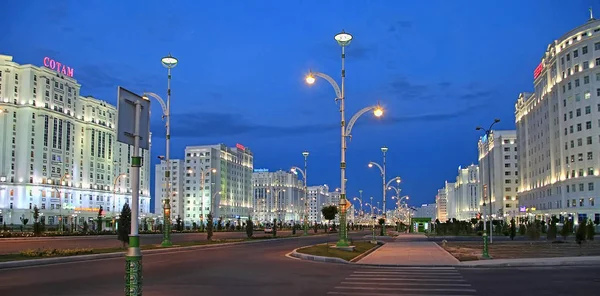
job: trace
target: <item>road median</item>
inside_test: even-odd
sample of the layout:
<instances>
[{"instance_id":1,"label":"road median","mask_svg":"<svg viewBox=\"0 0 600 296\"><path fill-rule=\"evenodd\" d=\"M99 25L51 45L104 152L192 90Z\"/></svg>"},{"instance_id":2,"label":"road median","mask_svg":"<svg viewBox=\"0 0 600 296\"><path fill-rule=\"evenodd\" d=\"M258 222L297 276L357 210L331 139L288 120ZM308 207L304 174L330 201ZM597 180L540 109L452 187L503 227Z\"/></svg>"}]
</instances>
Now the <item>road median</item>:
<instances>
[{"instance_id":1,"label":"road median","mask_svg":"<svg viewBox=\"0 0 600 296\"><path fill-rule=\"evenodd\" d=\"M0 269L4 269L45 265L61 263L66 263L115 258L125 256L126 248L108 248L106 249L82 249L60 250L47 249L35 250L27 250L17 254L12 254L0 255ZM228 247L243 244L248 244L279 241L295 238L305 238L319 236L320 234L315 235L301 236L302 235L279 237L260 237L254 238L205 241L178 244L168 248L160 247L160 245L145 245L141 246L142 254L147 255L174 252L182 252L200 249L208 249L222 247ZM42 257L48 253L51 257ZM41 257L37 253L44 253ZM92 254L80 254L90 252Z\"/></svg>"},{"instance_id":2,"label":"road median","mask_svg":"<svg viewBox=\"0 0 600 296\"><path fill-rule=\"evenodd\" d=\"M379 241L376 245L366 241L360 241L353 244L355 247L355 251L348 251L335 249L335 244L330 244L330 243L307 246L295 249L290 253L288 255L295 258L312 261L321 262L336 263L351 264L359 260L374 251L384 243Z\"/></svg>"}]
</instances>

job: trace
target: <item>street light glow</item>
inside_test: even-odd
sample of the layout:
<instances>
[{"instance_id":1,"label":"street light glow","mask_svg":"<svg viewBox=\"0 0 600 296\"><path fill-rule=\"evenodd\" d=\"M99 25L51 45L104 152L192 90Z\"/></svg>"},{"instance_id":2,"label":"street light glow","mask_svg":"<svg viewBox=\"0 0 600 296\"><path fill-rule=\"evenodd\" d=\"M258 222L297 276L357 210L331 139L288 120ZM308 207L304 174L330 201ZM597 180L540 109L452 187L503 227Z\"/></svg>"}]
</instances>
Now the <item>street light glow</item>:
<instances>
[{"instance_id":1,"label":"street light glow","mask_svg":"<svg viewBox=\"0 0 600 296\"><path fill-rule=\"evenodd\" d=\"M370 168L374 167L373 166L373 163L369 163L368 166Z\"/></svg>"},{"instance_id":2,"label":"street light glow","mask_svg":"<svg viewBox=\"0 0 600 296\"><path fill-rule=\"evenodd\" d=\"M383 109L379 106L375 108L374 111L374 115L377 117L381 117L383 114Z\"/></svg>"},{"instance_id":3,"label":"street light glow","mask_svg":"<svg viewBox=\"0 0 600 296\"><path fill-rule=\"evenodd\" d=\"M305 80L307 84L311 85L315 83L316 79L312 73L311 73L306 76Z\"/></svg>"}]
</instances>

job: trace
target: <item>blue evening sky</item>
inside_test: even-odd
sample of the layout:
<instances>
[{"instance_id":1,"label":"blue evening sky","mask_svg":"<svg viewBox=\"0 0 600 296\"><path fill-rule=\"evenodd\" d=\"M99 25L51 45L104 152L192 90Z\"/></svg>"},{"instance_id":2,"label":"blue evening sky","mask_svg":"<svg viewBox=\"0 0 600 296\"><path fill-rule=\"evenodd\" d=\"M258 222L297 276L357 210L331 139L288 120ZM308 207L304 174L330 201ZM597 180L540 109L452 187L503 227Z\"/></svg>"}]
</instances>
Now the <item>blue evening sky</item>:
<instances>
[{"instance_id":1,"label":"blue evening sky","mask_svg":"<svg viewBox=\"0 0 600 296\"><path fill-rule=\"evenodd\" d=\"M411 205L431 202L444 181L455 179L458 166L477 162L477 125L489 125L495 117L501 118L498 129L514 129L514 104L519 92L532 90L532 73L549 43L588 19L588 6L595 4L600 15L600 5L591 0L419 1L304 0L156 1L7 0L2 5L0 53L13 55L17 63L42 65L43 56L49 56L75 68L75 77L82 85L81 92L115 104L118 84L135 92L152 91L166 98L167 73L159 59L170 52L181 62L172 72L172 156L182 159L185 146L224 143L231 146L241 142L255 153L255 168L285 169L303 164L302 150L309 150L309 185L328 184L334 188L339 187L339 114L331 87L322 79L309 88L302 80L310 68L340 78L340 49L332 37L343 28L355 36L347 51L347 116L380 100L386 108L386 115L379 121L366 114L357 121L347 152L348 196L356 196L361 188L365 197L381 198L381 179L378 171L366 168L369 161L381 161L380 146L388 146L388 177L401 175L403 193L411 196ZM152 169L164 151L164 131L159 104L154 104L152 110Z\"/></svg>"}]
</instances>

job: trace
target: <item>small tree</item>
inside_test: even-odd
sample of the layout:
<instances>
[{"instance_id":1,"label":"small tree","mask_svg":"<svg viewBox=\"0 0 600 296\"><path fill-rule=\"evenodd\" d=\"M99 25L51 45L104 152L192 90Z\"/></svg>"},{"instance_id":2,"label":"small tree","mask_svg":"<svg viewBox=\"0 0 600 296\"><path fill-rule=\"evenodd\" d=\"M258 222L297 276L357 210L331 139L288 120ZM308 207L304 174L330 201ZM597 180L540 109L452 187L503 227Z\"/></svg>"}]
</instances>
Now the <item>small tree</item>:
<instances>
[{"instance_id":1,"label":"small tree","mask_svg":"<svg viewBox=\"0 0 600 296\"><path fill-rule=\"evenodd\" d=\"M536 219L533 221L528 223L527 228L527 233L528 237L532 240L538 240L540 237L540 221Z\"/></svg>"},{"instance_id":2,"label":"small tree","mask_svg":"<svg viewBox=\"0 0 600 296\"><path fill-rule=\"evenodd\" d=\"M523 235L522 236L526 234L526 228L525 224L521 223L519 226L519 235Z\"/></svg>"},{"instance_id":3,"label":"small tree","mask_svg":"<svg viewBox=\"0 0 600 296\"><path fill-rule=\"evenodd\" d=\"M385 224L385 220L384 218L380 218L379 220L378 218L378 224L379 224L381 228L380 229L380 236L383 236L384 234L383 228L385 227L384 224Z\"/></svg>"},{"instance_id":4,"label":"small tree","mask_svg":"<svg viewBox=\"0 0 600 296\"><path fill-rule=\"evenodd\" d=\"M219 217L217 224L217 231L221 231L223 226L222 219L222 217Z\"/></svg>"},{"instance_id":5,"label":"small tree","mask_svg":"<svg viewBox=\"0 0 600 296\"><path fill-rule=\"evenodd\" d=\"M34 233L37 237L38 236L41 234L41 229L39 221L38 221L40 214L39 210L37 206L34 206L33 212L34 226Z\"/></svg>"},{"instance_id":6,"label":"small tree","mask_svg":"<svg viewBox=\"0 0 600 296\"><path fill-rule=\"evenodd\" d=\"M197 223L195 222L193 222L192 225L192 230L196 231L198 227Z\"/></svg>"},{"instance_id":7,"label":"small tree","mask_svg":"<svg viewBox=\"0 0 600 296\"><path fill-rule=\"evenodd\" d=\"M314 222L314 227L313 225L314 233L316 233L318 232L318 226L317 222Z\"/></svg>"},{"instance_id":8,"label":"small tree","mask_svg":"<svg viewBox=\"0 0 600 296\"><path fill-rule=\"evenodd\" d=\"M550 222L548 229L547 236L547 240L556 240L557 236L557 231L558 233L557 226L558 219L556 216L552 216Z\"/></svg>"},{"instance_id":9,"label":"small tree","mask_svg":"<svg viewBox=\"0 0 600 296\"><path fill-rule=\"evenodd\" d=\"M591 241L594 240L595 230L595 226L591 219L590 221L589 219L587 226L587 230L586 237L587 235L587 240Z\"/></svg>"},{"instance_id":10,"label":"small tree","mask_svg":"<svg viewBox=\"0 0 600 296\"><path fill-rule=\"evenodd\" d=\"M207 216L207 223L206 227L207 233L207 240L210 241L212 240L213 235L214 223L212 213L209 213Z\"/></svg>"},{"instance_id":11,"label":"small tree","mask_svg":"<svg viewBox=\"0 0 600 296\"><path fill-rule=\"evenodd\" d=\"M564 239L565 241L571 232L570 229L570 225L571 221L567 218L564 222L561 231L561 236L563 237L563 241Z\"/></svg>"},{"instance_id":12,"label":"small tree","mask_svg":"<svg viewBox=\"0 0 600 296\"><path fill-rule=\"evenodd\" d=\"M100 232L102 231L103 212L103 207L101 206L100 206L98 211L97 218L97 222L98 226L97 231Z\"/></svg>"},{"instance_id":13,"label":"small tree","mask_svg":"<svg viewBox=\"0 0 600 296\"><path fill-rule=\"evenodd\" d=\"M3 222L3 226L2 227L3 231L5 231L6 233L7 229L6 222Z\"/></svg>"},{"instance_id":14,"label":"small tree","mask_svg":"<svg viewBox=\"0 0 600 296\"><path fill-rule=\"evenodd\" d=\"M253 226L254 228L253 221L250 219L252 218L249 218L246 223L246 233L248 238L252 238L253 234Z\"/></svg>"},{"instance_id":15,"label":"small tree","mask_svg":"<svg viewBox=\"0 0 600 296\"><path fill-rule=\"evenodd\" d=\"M331 220L334 220L338 212L338 208L334 205L330 205L328 206L324 206L321 211L323 216L327 221L328 219L328 223L331 223Z\"/></svg>"},{"instance_id":16,"label":"small tree","mask_svg":"<svg viewBox=\"0 0 600 296\"><path fill-rule=\"evenodd\" d=\"M24 227L28 224L29 220L29 219L24 217L23 215L21 218L20 216L21 223L22 221L21 231L23 231Z\"/></svg>"},{"instance_id":17,"label":"small tree","mask_svg":"<svg viewBox=\"0 0 600 296\"><path fill-rule=\"evenodd\" d=\"M182 223L182 219L179 217L177 217L176 220L176 227L177 231L182 231L183 229Z\"/></svg>"},{"instance_id":18,"label":"small tree","mask_svg":"<svg viewBox=\"0 0 600 296\"><path fill-rule=\"evenodd\" d=\"M580 245L584 242L586 241L587 224L587 220L585 219L583 219L579 224L579 225L576 232L576 242Z\"/></svg>"},{"instance_id":19,"label":"small tree","mask_svg":"<svg viewBox=\"0 0 600 296\"><path fill-rule=\"evenodd\" d=\"M510 229L509 231L511 240L514 240L514 238L516 235L516 222L514 218L513 217L510 221Z\"/></svg>"},{"instance_id":20,"label":"small tree","mask_svg":"<svg viewBox=\"0 0 600 296\"><path fill-rule=\"evenodd\" d=\"M131 210L128 204L126 202L123 206L119 219L118 238L118 240L122 242L123 244L123 248L129 241L129 235L131 232Z\"/></svg>"},{"instance_id":21,"label":"small tree","mask_svg":"<svg viewBox=\"0 0 600 296\"><path fill-rule=\"evenodd\" d=\"M292 226L292 235L295 235L296 233L296 229L297 227L295 226L298 226L294 223Z\"/></svg>"},{"instance_id":22,"label":"small tree","mask_svg":"<svg viewBox=\"0 0 600 296\"><path fill-rule=\"evenodd\" d=\"M273 237L276 237L277 229L277 219L275 219L277 218L273 219L273 227L272 229Z\"/></svg>"},{"instance_id":23,"label":"small tree","mask_svg":"<svg viewBox=\"0 0 600 296\"><path fill-rule=\"evenodd\" d=\"M89 226L86 220L85 222L84 220L83 224L82 231L84 234L88 232Z\"/></svg>"}]
</instances>

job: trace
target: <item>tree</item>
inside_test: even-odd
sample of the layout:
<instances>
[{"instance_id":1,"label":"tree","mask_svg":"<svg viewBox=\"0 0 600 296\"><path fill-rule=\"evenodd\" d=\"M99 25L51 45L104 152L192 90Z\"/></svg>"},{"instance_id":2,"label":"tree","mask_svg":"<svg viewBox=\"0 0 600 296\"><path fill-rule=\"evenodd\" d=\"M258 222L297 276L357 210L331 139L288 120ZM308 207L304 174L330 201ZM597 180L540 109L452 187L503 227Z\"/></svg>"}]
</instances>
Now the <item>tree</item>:
<instances>
[{"instance_id":1,"label":"tree","mask_svg":"<svg viewBox=\"0 0 600 296\"><path fill-rule=\"evenodd\" d=\"M595 226L591 219L590 221L589 219L587 227L587 231L586 236L587 234L587 240L591 241L594 240L595 230Z\"/></svg>"},{"instance_id":2,"label":"tree","mask_svg":"<svg viewBox=\"0 0 600 296\"><path fill-rule=\"evenodd\" d=\"M253 226L253 221L249 218L246 223L246 233L248 238L252 238L253 234L253 230L254 224Z\"/></svg>"},{"instance_id":3,"label":"tree","mask_svg":"<svg viewBox=\"0 0 600 296\"><path fill-rule=\"evenodd\" d=\"M316 221L314 223L313 230L314 228L314 233L317 233L318 231L318 225Z\"/></svg>"},{"instance_id":4,"label":"tree","mask_svg":"<svg viewBox=\"0 0 600 296\"><path fill-rule=\"evenodd\" d=\"M28 224L29 220L29 219L24 217L23 215L21 218L20 216L21 223L22 221L21 231L23 231L24 227Z\"/></svg>"},{"instance_id":5,"label":"tree","mask_svg":"<svg viewBox=\"0 0 600 296\"><path fill-rule=\"evenodd\" d=\"M182 219L179 217L177 217L176 220L176 227L177 231L181 231L183 230L183 226Z\"/></svg>"},{"instance_id":6,"label":"tree","mask_svg":"<svg viewBox=\"0 0 600 296\"><path fill-rule=\"evenodd\" d=\"M566 240L569 235L571 231L570 230L570 226L571 220L567 218L564 222L561 231L561 235L563 238L563 240Z\"/></svg>"},{"instance_id":7,"label":"tree","mask_svg":"<svg viewBox=\"0 0 600 296\"><path fill-rule=\"evenodd\" d=\"M384 234L383 228L385 227L385 220L384 218L380 218L379 220L378 218L378 224L381 226L380 231L380 236L383 236Z\"/></svg>"},{"instance_id":8,"label":"tree","mask_svg":"<svg viewBox=\"0 0 600 296\"><path fill-rule=\"evenodd\" d=\"M41 229L40 224L38 220L40 215L40 212L37 206L34 206L33 212L34 226L34 233L37 237L38 236L41 234Z\"/></svg>"},{"instance_id":9,"label":"tree","mask_svg":"<svg viewBox=\"0 0 600 296\"><path fill-rule=\"evenodd\" d=\"M223 226L222 223L222 217L219 217L217 224L217 231L221 231Z\"/></svg>"},{"instance_id":10,"label":"tree","mask_svg":"<svg viewBox=\"0 0 600 296\"><path fill-rule=\"evenodd\" d=\"M273 219L273 227L272 229L273 237L276 237L277 231L277 219L275 219L277 218Z\"/></svg>"},{"instance_id":11,"label":"tree","mask_svg":"<svg viewBox=\"0 0 600 296\"><path fill-rule=\"evenodd\" d=\"M551 219L550 224L548 228L547 236L547 240L556 240L558 231L557 229L557 225L558 219L556 216L552 216Z\"/></svg>"},{"instance_id":12,"label":"tree","mask_svg":"<svg viewBox=\"0 0 600 296\"><path fill-rule=\"evenodd\" d=\"M118 240L122 242L123 244L123 248L129 241L129 235L131 232L131 210L128 204L126 202L123 206L119 219L118 238Z\"/></svg>"},{"instance_id":13,"label":"tree","mask_svg":"<svg viewBox=\"0 0 600 296\"><path fill-rule=\"evenodd\" d=\"M534 219L534 221L528 223L527 228L527 233L528 237L532 240L538 240L540 237L540 221L536 219Z\"/></svg>"},{"instance_id":14,"label":"tree","mask_svg":"<svg viewBox=\"0 0 600 296\"><path fill-rule=\"evenodd\" d=\"M579 224L579 225L576 232L576 242L580 245L584 242L586 241L587 219L583 219Z\"/></svg>"},{"instance_id":15,"label":"tree","mask_svg":"<svg viewBox=\"0 0 600 296\"><path fill-rule=\"evenodd\" d=\"M513 217L510 221L510 228L509 233L510 231L510 236L511 240L514 240L514 238L516 235L516 223L514 218Z\"/></svg>"},{"instance_id":16,"label":"tree","mask_svg":"<svg viewBox=\"0 0 600 296\"><path fill-rule=\"evenodd\" d=\"M97 218L97 222L98 226L97 231L100 232L102 231L102 226L103 208L104 207L100 206L98 212Z\"/></svg>"},{"instance_id":17,"label":"tree","mask_svg":"<svg viewBox=\"0 0 600 296\"><path fill-rule=\"evenodd\" d=\"M331 220L335 219L336 214L337 216L338 210L337 206L333 205L328 205L330 206L324 206L321 211L324 218L329 221L330 224L331 222Z\"/></svg>"},{"instance_id":18,"label":"tree","mask_svg":"<svg viewBox=\"0 0 600 296\"><path fill-rule=\"evenodd\" d=\"M89 226L88 225L87 221L84 221L83 224L82 232L85 233L89 232L88 231Z\"/></svg>"},{"instance_id":19,"label":"tree","mask_svg":"<svg viewBox=\"0 0 600 296\"><path fill-rule=\"evenodd\" d=\"M207 216L207 224L206 228L207 232L207 240L210 241L212 240L213 235L214 223L212 213L209 213Z\"/></svg>"}]
</instances>

